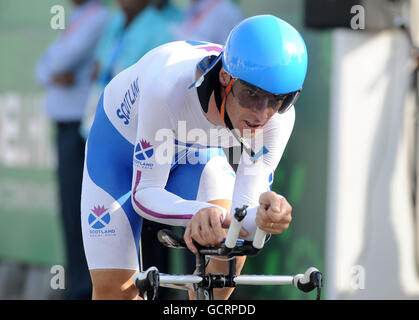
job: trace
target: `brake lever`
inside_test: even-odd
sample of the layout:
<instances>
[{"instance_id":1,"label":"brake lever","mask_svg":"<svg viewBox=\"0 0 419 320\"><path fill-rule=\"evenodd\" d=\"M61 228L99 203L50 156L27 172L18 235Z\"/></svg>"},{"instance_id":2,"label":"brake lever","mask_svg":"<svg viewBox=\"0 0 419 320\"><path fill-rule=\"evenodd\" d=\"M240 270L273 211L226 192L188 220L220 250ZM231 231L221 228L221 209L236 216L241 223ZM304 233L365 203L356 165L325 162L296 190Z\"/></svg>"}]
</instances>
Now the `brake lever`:
<instances>
[{"instance_id":1,"label":"brake lever","mask_svg":"<svg viewBox=\"0 0 419 320\"><path fill-rule=\"evenodd\" d=\"M139 296L147 300L153 300L157 299L158 295L159 279L159 270L155 267L151 267L145 271L140 273L141 274L136 275L135 282L134 282L137 287L139 291Z\"/></svg>"},{"instance_id":2,"label":"brake lever","mask_svg":"<svg viewBox=\"0 0 419 320\"><path fill-rule=\"evenodd\" d=\"M304 274L299 274L295 276L294 277L293 283L297 288L305 293L310 292L315 289L317 289L317 291L316 300L320 300L321 293L321 289L323 285L323 277L321 272L317 269L313 267L309 267Z\"/></svg>"}]
</instances>

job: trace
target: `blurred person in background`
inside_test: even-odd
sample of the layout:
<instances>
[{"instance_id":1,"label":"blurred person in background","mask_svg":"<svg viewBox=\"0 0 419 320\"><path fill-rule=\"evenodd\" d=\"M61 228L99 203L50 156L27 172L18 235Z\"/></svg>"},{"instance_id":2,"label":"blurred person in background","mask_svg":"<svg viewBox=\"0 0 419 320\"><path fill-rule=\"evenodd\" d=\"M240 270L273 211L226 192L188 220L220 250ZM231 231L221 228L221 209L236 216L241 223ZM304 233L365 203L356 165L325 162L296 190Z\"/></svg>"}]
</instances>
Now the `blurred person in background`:
<instances>
[{"instance_id":1,"label":"blurred person in background","mask_svg":"<svg viewBox=\"0 0 419 320\"><path fill-rule=\"evenodd\" d=\"M168 22L170 27L171 26L180 23L182 15L182 13L177 6L172 3L172 1L168 0L150 0L152 5L154 5L161 13L166 19Z\"/></svg>"},{"instance_id":2,"label":"blurred person in background","mask_svg":"<svg viewBox=\"0 0 419 320\"><path fill-rule=\"evenodd\" d=\"M88 107L84 115L81 131L85 139L87 139L100 95L107 84L114 77L121 71L135 63L148 51L160 45L174 40L169 30L169 24L177 18L176 8L167 1L161 0L117 0L119 7L112 15L105 28L94 55L95 64L92 76L94 83L93 87L90 89Z\"/></svg>"},{"instance_id":3,"label":"blurred person in background","mask_svg":"<svg viewBox=\"0 0 419 320\"><path fill-rule=\"evenodd\" d=\"M206 41L224 45L227 39L229 33L244 17L244 16L240 8L233 2L229 0L192 0L183 13L181 23L173 27L172 30L174 37L179 40L187 40Z\"/></svg>"},{"instance_id":4,"label":"blurred person in background","mask_svg":"<svg viewBox=\"0 0 419 320\"><path fill-rule=\"evenodd\" d=\"M95 72L93 76L96 84L100 86L101 92L108 82L121 71L135 63L148 51L164 43L172 41L172 37L168 31L168 20L155 5L151 5L152 1L148 0L118 0L120 10L117 10L109 21L97 47L95 57Z\"/></svg>"},{"instance_id":5,"label":"blurred person in background","mask_svg":"<svg viewBox=\"0 0 419 320\"><path fill-rule=\"evenodd\" d=\"M178 21L180 13L168 0L118 0L119 9L113 13L107 24L97 47L95 55L95 66L93 74L94 84L90 92L88 108L84 117L82 128L82 134L86 139L95 115L97 103L104 88L118 73L137 62L145 53L158 46L173 40L169 28L170 23ZM142 249L142 260L144 269L154 265L164 272L169 272L170 258L167 248L160 244L157 239L157 231L162 229L162 225L151 221L144 221L141 241ZM170 289L163 289L159 295L160 300L169 298Z\"/></svg>"},{"instance_id":6,"label":"blurred person in background","mask_svg":"<svg viewBox=\"0 0 419 320\"><path fill-rule=\"evenodd\" d=\"M107 18L107 11L99 0L71 0L75 7L70 16L68 25L42 56L36 65L35 74L38 83L45 88L45 107L47 114L55 124L56 130L56 144L58 159L58 167L59 205L63 227L66 263L66 299L91 299L91 283L83 248L81 231L80 212L80 203L85 144L79 132L80 123L84 112L91 82L91 75L93 68L93 52Z\"/></svg>"}]
</instances>

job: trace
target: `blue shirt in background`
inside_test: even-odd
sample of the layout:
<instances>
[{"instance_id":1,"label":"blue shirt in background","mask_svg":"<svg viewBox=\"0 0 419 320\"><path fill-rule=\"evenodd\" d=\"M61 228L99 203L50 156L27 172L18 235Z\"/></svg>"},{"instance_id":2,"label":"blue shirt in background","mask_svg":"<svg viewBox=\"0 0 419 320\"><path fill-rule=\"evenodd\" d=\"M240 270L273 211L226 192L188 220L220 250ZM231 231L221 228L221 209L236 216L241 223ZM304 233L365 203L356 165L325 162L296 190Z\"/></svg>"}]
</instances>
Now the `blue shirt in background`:
<instances>
[{"instance_id":1,"label":"blue shirt in background","mask_svg":"<svg viewBox=\"0 0 419 320\"><path fill-rule=\"evenodd\" d=\"M149 5L133 19L127 28L125 28L126 19L124 13L120 11L115 12L107 25L100 41L96 49L95 57L99 65L98 81L100 86L104 88L110 80L120 72L135 63L145 54L152 49L158 46L173 40L169 28L170 21L176 17L175 11L159 11L154 6Z\"/></svg>"},{"instance_id":2,"label":"blue shirt in background","mask_svg":"<svg viewBox=\"0 0 419 320\"><path fill-rule=\"evenodd\" d=\"M151 4L140 12L127 27L125 27L126 19L124 12L120 10L114 12L108 22L103 33L95 52L95 59L99 66L96 80L90 90L87 109L83 118L80 130L83 137L87 139L91 126L93 122L98 101L105 87L110 81L114 77L123 70L134 64L144 55L149 51L158 46L174 40L171 32L170 25L179 21L181 15L177 8L168 3L163 10L159 10Z\"/></svg>"},{"instance_id":3,"label":"blue shirt in background","mask_svg":"<svg viewBox=\"0 0 419 320\"><path fill-rule=\"evenodd\" d=\"M103 5L97 0L90 0L84 4L76 7L71 13L68 24L65 29L51 45L37 63L35 71L36 80L45 88L45 106L48 116L52 119L58 122L65 122L80 121L83 116L91 83L93 66L94 51L99 39L107 19L107 11ZM60 85L53 83L53 75L73 71L75 80L73 85L69 86Z\"/></svg>"}]
</instances>

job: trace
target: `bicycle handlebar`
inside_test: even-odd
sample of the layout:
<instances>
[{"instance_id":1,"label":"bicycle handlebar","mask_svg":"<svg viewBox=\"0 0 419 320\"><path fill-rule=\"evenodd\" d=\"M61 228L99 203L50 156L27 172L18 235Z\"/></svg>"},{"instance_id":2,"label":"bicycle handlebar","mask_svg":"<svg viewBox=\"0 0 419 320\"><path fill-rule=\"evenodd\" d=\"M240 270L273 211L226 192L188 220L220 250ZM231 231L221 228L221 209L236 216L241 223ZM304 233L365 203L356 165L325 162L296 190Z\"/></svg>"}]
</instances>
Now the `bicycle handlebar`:
<instances>
[{"instance_id":1,"label":"bicycle handlebar","mask_svg":"<svg viewBox=\"0 0 419 320\"><path fill-rule=\"evenodd\" d=\"M232 250L236 245L237 240L244 221L244 219L247 214L247 205L245 205L241 208L236 208L235 213L232 219L229 229L227 233L227 237L225 242L225 246L228 250ZM252 244L255 249L259 250L263 248L266 238L267 232L263 231L258 226Z\"/></svg>"},{"instance_id":2,"label":"bicycle handlebar","mask_svg":"<svg viewBox=\"0 0 419 320\"><path fill-rule=\"evenodd\" d=\"M217 247L206 247L201 245L193 240L194 243L197 248L199 253L205 255L227 255L231 256L250 255L256 255L263 247L266 240L267 233L258 228L257 229L253 242L247 241L238 241L240 231L243 225L244 219L247 214L247 206L243 206L242 208L236 208L229 227L225 241L223 246ZM183 238L166 229L161 229L157 235L159 240L164 246L175 248L185 248L186 244Z\"/></svg>"},{"instance_id":3,"label":"bicycle handlebar","mask_svg":"<svg viewBox=\"0 0 419 320\"><path fill-rule=\"evenodd\" d=\"M237 240L244 221L244 219L247 214L247 207L246 205L241 208L237 208L235 209L235 213L230 224L229 231L228 229L227 237L225 242L225 246L230 249L233 249L236 245Z\"/></svg>"},{"instance_id":4,"label":"bicycle handlebar","mask_svg":"<svg viewBox=\"0 0 419 320\"><path fill-rule=\"evenodd\" d=\"M304 292L309 292L317 288L317 300L319 300L320 299L321 289L323 285L323 276L321 272L317 269L313 267L309 267L304 274L298 274L294 276L293 283L295 287Z\"/></svg>"},{"instance_id":5,"label":"bicycle handlebar","mask_svg":"<svg viewBox=\"0 0 419 320\"><path fill-rule=\"evenodd\" d=\"M226 274L207 274L201 270L201 274L195 275L176 275L160 274L156 267L151 267L145 271L138 273L133 276L133 280L141 296L147 295L147 298L155 299L157 295L157 290L159 286L179 287L180 286L199 284L202 288L217 288L234 287L241 284L252 285L293 285L300 290L304 292L309 292L317 288L317 298L319 301L323 280L322 275L316 268L311 267L303 274L299 274L291 276L244 275ZM242 245L238 246L237 242L242 225L247 212L247 205L240 208L236 208L227 235L224 246L215 248L198 246L197 261L204 259L205 255L225 255L229 256L256 255L263 247L268 233L258 228L257 229L253 242L247 241ZM158 235L160 242L169 247L182 248L186 247L184 240L178 237L168 230L159 230Z\"/></svg>"},{"instance_id":6,"label":"bicycle handlebar","mask_svg":"<svg viewBox=\"0 0 419 320\"><path fill-rule=\"evenodd\" d=\"M160 277L159 272L157 268L153 266L148 269L144 272L136 273L133 278L133 282L139 291L139 295L145 298L150 298L153 300L157 298L158 288L160 284Z\"/></svg>"},{"instance_id":7,"label":"bicycle handlebar","mask_svg":"<svg viewBox=\"0 0 419 320\"><path fill-rule=\"evenodd\" d=\"M263 248L265 241L267 233L259 228L258 226L253 240L253 247L254 247L259 250Z\"/></svg>"},{"instance_id":8,"label":"bicycle handlebar","mask_svg":"<svg viewBox=\"0 0 419 320\"><path fill-rule=\"evenodd\" d=\"M316 299L320 300L320 294L323 282L322 275L316 268L312 267L308 268L304 274L298 274L293 276L283 275L229 275L219 274L197 275L171 275L159 273L156 267L151 267L145 271L138 273L133 276L134 283L141 293L147 293L147 298L154 299L157 295L157 290L158 286L181 286L204 283L207 286L211 286L215 288L235 287L237 285L293 285L301 291L307 293L317 288L317 295Z\"/></svg>"}]
</instances>

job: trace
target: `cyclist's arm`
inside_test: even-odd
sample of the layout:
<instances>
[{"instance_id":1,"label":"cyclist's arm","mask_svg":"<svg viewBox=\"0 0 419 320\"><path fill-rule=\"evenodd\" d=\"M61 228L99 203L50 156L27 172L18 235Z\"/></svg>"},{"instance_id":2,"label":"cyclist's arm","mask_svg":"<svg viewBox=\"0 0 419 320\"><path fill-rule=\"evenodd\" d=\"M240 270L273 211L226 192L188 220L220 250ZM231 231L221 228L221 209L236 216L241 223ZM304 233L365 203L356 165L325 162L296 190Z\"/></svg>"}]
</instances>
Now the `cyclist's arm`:
<instances>
[{"instance_id":1,"label":"cyclist's arm","mask_svg":"<svg viewBox=\"0 0 419 320\"><path fill-rule=\"evenodd\" d=\"M263 145L267 148L269 152L260 157L256 163L251 162L247 153L243 152L237 171L234 191L233 196L232 210L245 205L249 206L247 215L242 226L250 233L244 240L252 240L257 229L256 218L257 210L259 206L259 200L261 193L268 191L272 182L275 170L281 158L293 129L295 114L294 108L281 115L278 114L273 116L263 130ZM271 173L273 177L270 179Z\"/></svg>"}]
</instances>

